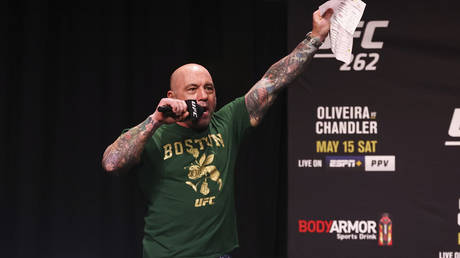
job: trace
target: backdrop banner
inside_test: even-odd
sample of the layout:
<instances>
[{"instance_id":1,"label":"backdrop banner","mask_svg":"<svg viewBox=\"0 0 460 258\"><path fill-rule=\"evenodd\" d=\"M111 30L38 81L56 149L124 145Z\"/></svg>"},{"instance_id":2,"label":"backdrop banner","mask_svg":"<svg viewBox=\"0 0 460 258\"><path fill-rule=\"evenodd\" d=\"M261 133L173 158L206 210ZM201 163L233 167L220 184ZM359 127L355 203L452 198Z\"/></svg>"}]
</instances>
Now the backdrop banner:
<instances>
[{"instance_id":1,"label":"backdrop banner","mask_svg":"<svg viewBox=\"0 0 460 258\"><path fill-rule=\"evenodd\" d=\"M367 7L354 35L352 63L345 64L335 59L327 42L319 50L309 68L288 91L288 240L287 249L289 258L320 257L408 257L427 258L460 257L460 43L458 11L453 1L413 1L366 1ZM310 1L290 0L288 4L288 49L292 50L311 29L311 17L305 14L312 14L324 1Z\"/></svg>"}]
</instances>

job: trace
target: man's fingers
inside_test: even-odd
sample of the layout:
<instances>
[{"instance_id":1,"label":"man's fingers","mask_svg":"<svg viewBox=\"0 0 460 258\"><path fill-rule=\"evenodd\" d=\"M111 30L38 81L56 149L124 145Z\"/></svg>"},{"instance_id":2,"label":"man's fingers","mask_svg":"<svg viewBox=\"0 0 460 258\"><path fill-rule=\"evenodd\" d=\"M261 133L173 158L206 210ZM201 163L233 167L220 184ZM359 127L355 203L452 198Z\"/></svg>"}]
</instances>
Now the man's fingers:
<instances>
[{"instance_id":1,"label":"man's fingers","mask_svg":"<svg viewBox=\"0 0 460 258\"><path fill-rule=\"evenodd\" d=\"M171 105L172 110L176 115L178 112L179 107L175 104L171 104L170 107Z\"/></svg>"},{"instance_id":2,"label":"man's fingers","mask_svg":"<svg viewBox=\"0 0 460 258\"><path fill-rule=\"evenodd\" d=\"M183 121L189 116L189 112L187 111L181 115L177 120L179 121Z\"/></svg>"},{"instance_id":3,"label":"man's fingers","mask_svg":"<svg viewBox=\"0 0 460 258\"><path fill-rule=\"evenodd\" d=\"M185 101L176 99L164 98L163 98L158 105L159 106L168 106L170 107L173 114L166 114L162 112L158 112L157 118L162 121L166 121L166 123L172 123L176 121L180 121L185 119L186 117L186 112L188 115L187 109L187 105ZM167 117L172 116L169 118Z\"/></svg>"},{"instance_id":4,"label":"man's fingers","mask_svg":"<svg viewBox=\"0 0 460 258\"><path fill-rule=\"evenodd\" d=\"M159 106L167 105L171 107L172 112L178 116L180 116L187 111L187 105L184 100L170 99L163 99L160 102Z\"/></svg>"},{"instance_id":5,"label":"man's fingers","mask_svg":"<svg viewBox=\"0 0 460 258\"><path fill-rule=\"evenodd\" d=\"M325 20L330 20L330 19L333 14L333 10L334 9L331 8L327 9L325 13L324 13L322 18L327 19Z\"/></svg>"},{"instance_id":6,"label":"man's fingers","mask_svg":"<svg viewBox=\"0 0 460 258\"><path fill-rule=\"evenodd\" d=\"M313 13L313 17L316 21L320 21L321 19L325 19L329 20L333 14L333 10L332 8L328 8L323 14L322 17L320 11L321 10L317 10Z\"/></svg>"},{"instance_id":7,"label":"man's fingers","mask_svg":"<svg viewBox=\"0 0 460 258\"><path fill-rule=\"evenodd\" d=\"M317 10L313 13L314 18L315 17L321 17L320 10L319 9Z\"/></svg>"},{"instance_id":8,"label":"man's fingers","mask_svg":"<svg viewBox=\"0 0 460 258\"><path fill-rule=\"evenodd\" d=\"M320 10L316 10L313 14L313 19L314 21L318 21L322 18L320 12Z\"/></svg>"},{"instance_id":9,"label":"man's fingers","mask_svg":"<svg viewBox=\"0 0 460 258\"><path fill-rule=\"evenodd\" d=\"M187 113L187 104L186 106L185 101L178 101L177 104L177 110L175 111L176 115L180 116L184 114L186 111Z\"/></svg>"}]
</instances>

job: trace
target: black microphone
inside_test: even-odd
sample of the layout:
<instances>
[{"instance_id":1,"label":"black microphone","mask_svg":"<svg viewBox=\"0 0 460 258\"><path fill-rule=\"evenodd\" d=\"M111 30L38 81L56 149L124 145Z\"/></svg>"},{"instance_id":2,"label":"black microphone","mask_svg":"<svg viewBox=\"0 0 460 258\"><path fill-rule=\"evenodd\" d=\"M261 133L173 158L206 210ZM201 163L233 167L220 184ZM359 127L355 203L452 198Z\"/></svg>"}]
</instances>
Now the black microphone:
<instances>
[{"instance_id":1,"label":"black microphone","mask_svg":"<svg viewBox=\"0 0 460 258\"><path fill-rule=\"evenodd\" d=\"M191 119L194 123L198 121L200 119L203 114L205 110L205 108L199 105L198 105L196 100L185 100L185 101L187 105L187 111L189 112L189 116L184 120L188 120ZM169 105L162 105L164 106L159 106L157 110L165 115L171 117L176 118L178 117L172 110L171 106Z\"/></svg>"}]
</instances>

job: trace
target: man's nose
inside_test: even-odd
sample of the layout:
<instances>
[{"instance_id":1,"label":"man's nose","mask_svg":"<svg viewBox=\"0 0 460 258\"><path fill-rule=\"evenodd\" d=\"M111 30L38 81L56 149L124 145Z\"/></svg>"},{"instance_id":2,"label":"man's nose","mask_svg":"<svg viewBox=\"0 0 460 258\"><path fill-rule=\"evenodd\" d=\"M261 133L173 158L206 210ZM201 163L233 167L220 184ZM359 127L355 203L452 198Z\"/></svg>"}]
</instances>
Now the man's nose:
<instances>
[{"instance_id":1,"label":"man's nose","mask_svg":"<svg viewBox=\"0 0 460 258\"><path fill-rule=\"evenodd\" d=\"M199 87L197 93L197 100L202 100L206 101L208 97L208 94L207 94L205 89L203 87Z\"/></svg>"}]
</instances>

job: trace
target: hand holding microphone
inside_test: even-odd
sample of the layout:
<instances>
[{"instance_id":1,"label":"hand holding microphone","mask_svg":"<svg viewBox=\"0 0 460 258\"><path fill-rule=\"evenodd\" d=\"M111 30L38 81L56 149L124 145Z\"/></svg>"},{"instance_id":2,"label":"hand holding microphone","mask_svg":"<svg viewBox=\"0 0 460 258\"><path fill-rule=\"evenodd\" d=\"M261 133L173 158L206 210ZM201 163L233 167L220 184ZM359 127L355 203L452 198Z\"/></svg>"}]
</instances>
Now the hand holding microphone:
<instances>
[{"instance_id":1,"label":"hand holding microphone","mask_svg":"<svg viewBox=\"0 0 460 258\"><path fill-rule=\"evenodd\" d=\"M206 109L199 105L196 100L181 100L165 98L161 100L158 106L157 110L164 119L160 119L165 123L171 123L175 122L180 121L190 120L195 123L200 119Z\"/></svg>"}]
</instances>

